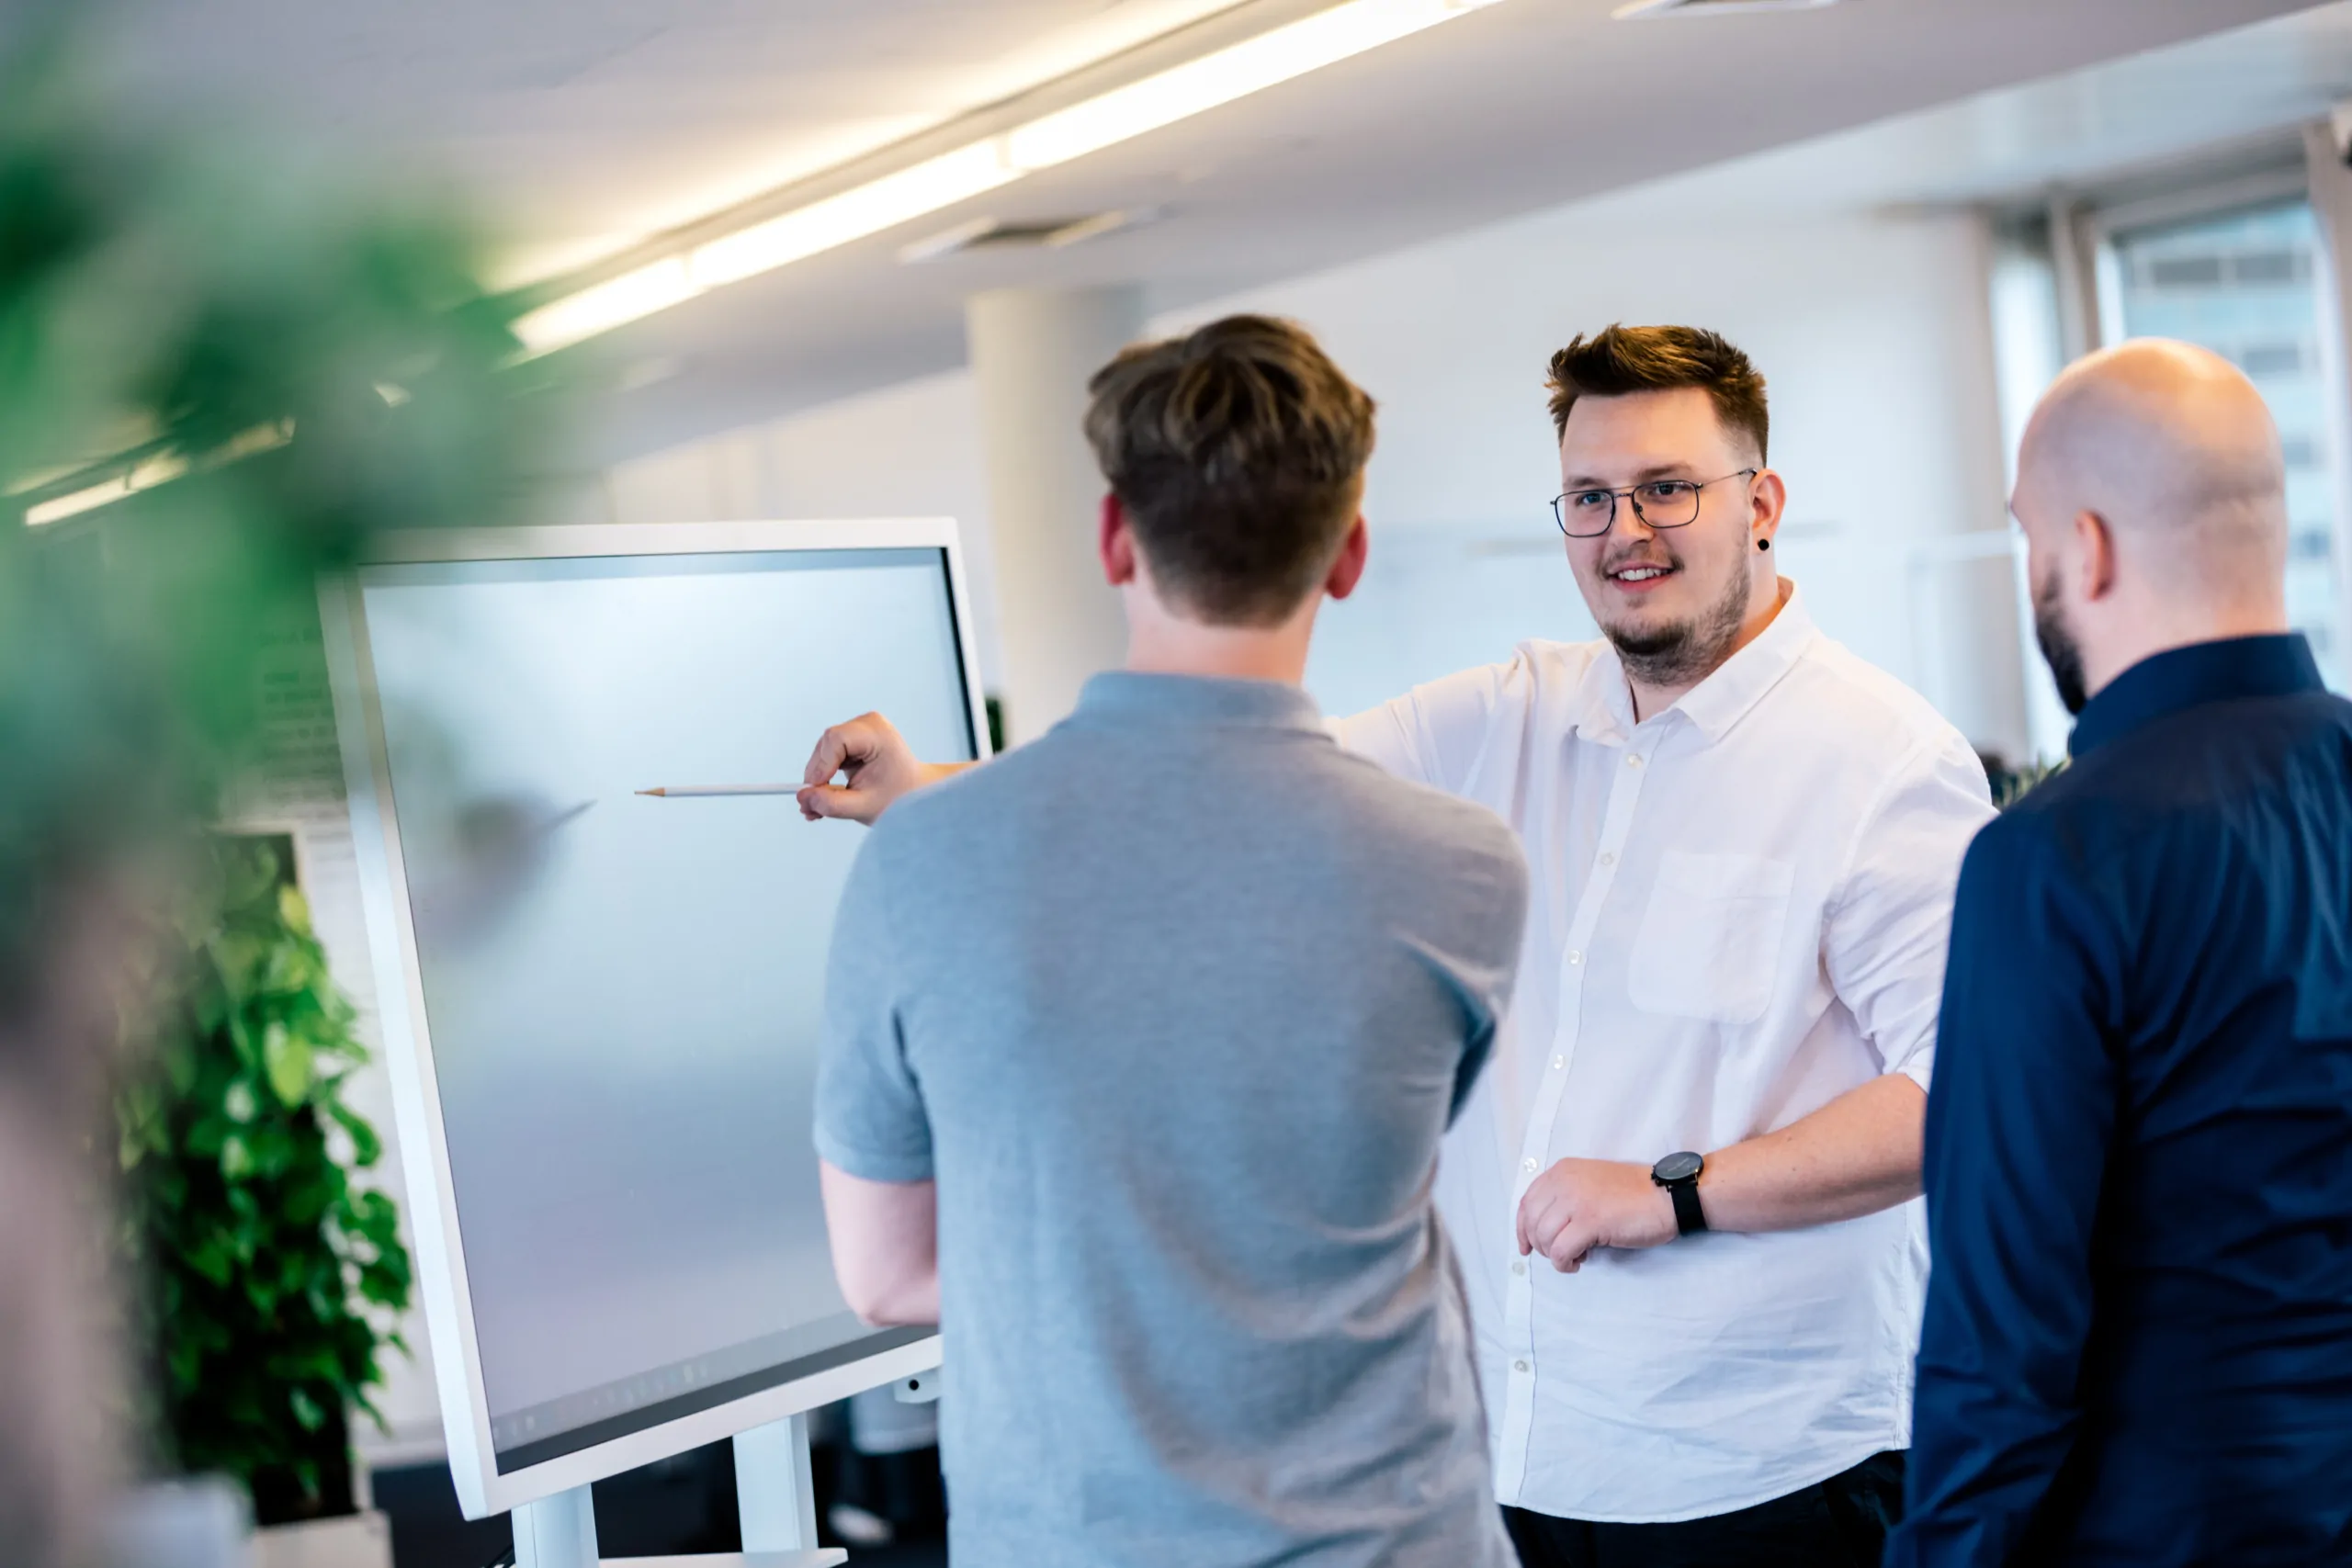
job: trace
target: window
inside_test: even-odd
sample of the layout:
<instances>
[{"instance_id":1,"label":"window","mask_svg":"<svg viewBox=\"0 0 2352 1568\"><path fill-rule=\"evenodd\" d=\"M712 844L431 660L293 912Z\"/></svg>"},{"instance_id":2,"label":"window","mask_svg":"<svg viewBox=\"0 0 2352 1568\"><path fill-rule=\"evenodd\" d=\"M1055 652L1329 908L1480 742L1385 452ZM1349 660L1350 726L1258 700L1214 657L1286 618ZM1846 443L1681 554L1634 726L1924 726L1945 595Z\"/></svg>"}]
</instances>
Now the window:
<instances>
[{"instance_id":1,"label":"window","mask_svg":"<svg viewBox=\"0 0 2352 1568\"><path fill-rule=\"evenodd\" d=\"M2116 318L2127 336L2163 335L2201 344L2231 358L2257 384L2279 426L2286 456L2290 532L2287 587L2290 618L2309 638L2331 685L2342 691L2352 674L2352 626L2347 626L2339 565L2343 553L2335 503L2338 465L2346 459L2332 425L2318 280L2324 274L2321 234L2309 203L2299 200L2253 210L2117 231L2112 235Z\"/></svg>"}]
</instances>

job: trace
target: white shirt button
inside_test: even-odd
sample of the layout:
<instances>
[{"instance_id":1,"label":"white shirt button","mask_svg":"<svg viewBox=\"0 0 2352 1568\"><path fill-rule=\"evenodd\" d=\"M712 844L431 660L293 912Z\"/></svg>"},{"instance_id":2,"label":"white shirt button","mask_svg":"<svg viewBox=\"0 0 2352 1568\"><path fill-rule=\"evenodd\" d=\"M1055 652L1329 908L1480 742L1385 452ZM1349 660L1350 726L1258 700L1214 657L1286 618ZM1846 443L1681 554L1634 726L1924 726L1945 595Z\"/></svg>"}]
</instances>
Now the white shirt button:
<instances>
[{"instance_id":1,"label":"white shirt button","mask_svg":"<svg viewBox=\"0 0 2352 1568\"><path fill-rule=\"evenodd\" d=\"M1525 1374L1529 1370L1529 1363L1523 1359L1514 1360L1513 1367L1515 1372Z\"/></svg>"},{"instance_id":2,"label":"white shirt button","mask_svg":"<svg viewBox=\"0 0 2352 1568\"><path fill-rule=\"evenodd\" d=\"M1599 856L1599 864L1604 868L1611 867L1615 863L1616 858L1612 852L1604 852Z\"/></svg>"},{"instance_id":3,"label":"white shirt button","mask_svg":"<svg viewBox=\"0 0 2352 1568\"><path fill-rule=\"evenodd\" d=\"M1522 1167L1525 1171L1531 1173L1535 1172L1539 1168L1539 1163L1534 1157L1527 1157L1522 1162Z\"/></svg>"},{"instance_id":4,"label":"white shirt button","mask_svg":"<svg viewBox=\"0 0 2352 1568\"><path fill-rule=\"evenodd\" d=\"M1524 1258L1514 1260L1511 1266L1511 1272L1516 1276L1524 1276L1527 1271L1527 1266Z\"/></svg>"},{"instance_id":5,"label":"white shirt button","mask_svg":"<svg viewBox=\"0 0 2352 1568\"><path fill-rule=\"evenodd\" d=\"M1626 764L1629 768L1640 768L1644 763L1644 759L1640 753L1628 754Z\"/></svg>"},{"instance_id":6,"label":"white shirt button","mask_svg":"<svg viewBox=\"0 0 2352 1568\"><path fill-rule=\"evenodd\" d=\"M1565 1055L1555 1055L1552 1061L1552 1067L1555 1070L1565 1069Z\"/></svg>"},{"instance_id":7,"label":"white shirt button","mask_svg":"<svg viewBox=\"0 0 2352 1568\"><path fill-rule=\"evenodd\" d=\"M1580 965L1583 955L1579 950L1570 950L1566 955L1568 964L1573 966Z\"/></svg>"}]
</instances>

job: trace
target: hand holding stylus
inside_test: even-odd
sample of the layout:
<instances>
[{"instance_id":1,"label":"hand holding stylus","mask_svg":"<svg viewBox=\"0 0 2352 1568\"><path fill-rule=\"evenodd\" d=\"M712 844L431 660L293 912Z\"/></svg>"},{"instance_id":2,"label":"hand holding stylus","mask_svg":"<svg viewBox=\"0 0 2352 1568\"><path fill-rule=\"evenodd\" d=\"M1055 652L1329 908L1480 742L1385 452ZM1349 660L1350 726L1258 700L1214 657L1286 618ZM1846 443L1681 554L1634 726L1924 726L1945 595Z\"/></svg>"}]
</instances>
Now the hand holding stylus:
<instances>
[{"instance_id":1,"label":"hand holding stylus","mask_svg":"<svg viewBox=\"0 0 2352 1568\"><path fill-rule=\"evenodd\" d=\"M805 818L810 821L831 818L870 824L900 796L974 764L967 763L929 764L917 759L895 727L879 713L870 713L828 728L820 739L807 764L797 799Z\"/></svg>"}]
</instances>

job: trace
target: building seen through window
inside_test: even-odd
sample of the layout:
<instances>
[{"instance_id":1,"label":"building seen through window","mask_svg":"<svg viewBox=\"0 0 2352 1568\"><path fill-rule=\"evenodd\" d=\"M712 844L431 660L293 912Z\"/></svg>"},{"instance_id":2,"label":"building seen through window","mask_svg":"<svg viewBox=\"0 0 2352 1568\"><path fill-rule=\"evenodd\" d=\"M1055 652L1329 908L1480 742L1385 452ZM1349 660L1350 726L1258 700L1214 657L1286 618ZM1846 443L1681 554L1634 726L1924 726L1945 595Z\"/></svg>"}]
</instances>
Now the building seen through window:
<instances>
[{"instance_id":1,"label":"building seen through window","mask_svg":"<svg viewBox=\"0 0 2352 1568\"><path fill-rule=\"evenodd\" d=\"M2204 344L2234 361L2259 387L2279 427L2286 460L2290 533L2287 584L2289 613L2295 626L2308 636L2331 686L2344 691L2352 676L2352 626L2346 625L2343 535L2336 513L2335 466L2346 458L2331 429L2328 369L2322 353L2323 315L2318 288L2324 274L2321 236L2311 206L2301 200L2256 210L2120 232L2114 241L2120 325L2129 336L2165 336Z\"/></svg>"}]
</instances>

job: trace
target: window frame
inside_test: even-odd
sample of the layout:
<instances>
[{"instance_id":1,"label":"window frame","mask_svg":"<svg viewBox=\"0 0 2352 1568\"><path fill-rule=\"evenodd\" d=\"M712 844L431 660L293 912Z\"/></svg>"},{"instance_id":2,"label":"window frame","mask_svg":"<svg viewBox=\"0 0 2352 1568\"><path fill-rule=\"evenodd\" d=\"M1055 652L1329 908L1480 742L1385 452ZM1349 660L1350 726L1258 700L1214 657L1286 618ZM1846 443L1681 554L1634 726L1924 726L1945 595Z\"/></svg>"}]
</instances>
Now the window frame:
<instances>
[{"instance_id":1,"label":"window frame","mask_svg":"<svg viewBox=\"0 0 2352 1568\"><path fill-rule=\"evenodd\" d=\"M2330 438L2334 582L2338 645L2330 654L2344 681L2352 682L2352 175L2327 126L2307 127L2298 158L2289 163L2283 154L2233 175L2193 176L2103 192L2097 189L2055 197L2047 209L2048 243L2057 297L2060 332L2067 360L2124 340L2122 239L2150 229L2214 220L2298 202L2310 206L2319 231L2312 283L2318 312L2319 377Z\"/></svg>"}]
</instances>

